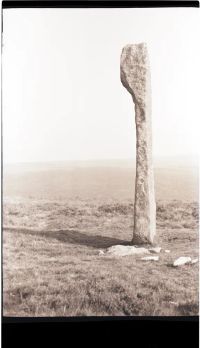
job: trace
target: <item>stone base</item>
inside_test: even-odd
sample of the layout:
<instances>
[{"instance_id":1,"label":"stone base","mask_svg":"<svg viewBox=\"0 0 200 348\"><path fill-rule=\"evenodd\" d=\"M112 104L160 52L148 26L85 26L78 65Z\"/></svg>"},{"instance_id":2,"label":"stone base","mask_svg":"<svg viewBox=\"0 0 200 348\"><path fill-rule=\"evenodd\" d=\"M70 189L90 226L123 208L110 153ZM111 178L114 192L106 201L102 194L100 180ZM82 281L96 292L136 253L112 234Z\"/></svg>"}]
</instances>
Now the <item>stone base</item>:
<instances>
[{"instance_id":1,"label":"stone base","mask_svg":"<svg viewBox=\"0 0 200 348\"><path fill-rule=\"evenodd\" d=\"M147 247L149 246L153 247L151 246L155 247L158 246L159 242L159 238L157 234L156 235L153 240L153 242L150 242L149 239L144 240L144 236L142 239L136 235L133 235L133 238L131 242L131 245L139 245L140 247L142 246Z\"/></svg>"}]
</instances>

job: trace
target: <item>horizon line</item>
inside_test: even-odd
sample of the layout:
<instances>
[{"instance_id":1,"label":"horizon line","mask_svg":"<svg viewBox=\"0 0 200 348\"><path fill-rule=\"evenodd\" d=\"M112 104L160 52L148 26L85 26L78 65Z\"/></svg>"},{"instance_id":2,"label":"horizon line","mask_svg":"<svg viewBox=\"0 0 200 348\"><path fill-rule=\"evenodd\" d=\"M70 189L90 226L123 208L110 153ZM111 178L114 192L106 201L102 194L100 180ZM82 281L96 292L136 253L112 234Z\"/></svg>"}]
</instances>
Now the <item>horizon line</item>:
<instances>
[{"instance_id":1,"label":"horizon line","mask_svg":"<svg viewBox=\"0 0 200 348\"><path fill-rule=\"evenodd\" d=\"M13 165L24 165L28 164L32 165L37 164L47 164L58 163L62 164L67 163L82 162L80 163L87 162L109 162L118 161L129 162L134 161L132 162L136 163L136 157L132 157L134 158L114 158L86 159L76 159L48 160L28 161L23 161L7 162L2 160L2 166ZM153 157L153 163L157 161L162 161L171 160L175 161L176 160L185 160L190 161L188 160L195 161L193 160L200 162L200 156L196 155L182 155L178 156L176 155L174 156L157 156Z\"/></svg>"}]
</instances>

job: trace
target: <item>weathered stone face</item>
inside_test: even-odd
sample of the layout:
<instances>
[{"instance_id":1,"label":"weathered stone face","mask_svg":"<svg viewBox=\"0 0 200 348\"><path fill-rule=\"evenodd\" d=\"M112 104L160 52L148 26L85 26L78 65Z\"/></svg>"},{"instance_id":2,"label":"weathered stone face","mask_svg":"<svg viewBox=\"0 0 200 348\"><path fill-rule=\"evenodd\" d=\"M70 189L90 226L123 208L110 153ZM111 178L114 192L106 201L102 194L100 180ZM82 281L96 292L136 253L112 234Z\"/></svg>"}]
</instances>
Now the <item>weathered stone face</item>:
<instances>
[{"instance_id":1,"label":"weathered stone face","mask_svg":"<svg viewBox=\"0 0 200 348\"><path fill-rule=\"evenodd\" d=\"M121 81L125 88L129 91L133 98L134 104L138 103L141 107L145 107L146 103L146 95L147 85L146 87L147 79L147 74L149 69L148 66L147 49L146 44L137 44L135 45L128 45L123 48L121 56L121 71L120 69L121 77Z\"/></svg>"},{"instance_id":2,"label":"weathered stone face","mask_svg":"<svg viewBox=\"0 0 200 348\"><path fill-rule=\"evenodd\" d=\"M156 231L156 210L154 188L154 180L152 160L152 141L151 118L151 99L150 76L150 72L148 56L146 44L140 43L141 44L128 45L123 48L121 56L120 72L121 76L121 81L124 87L128 90L132 97L135 105L136 141L136 169L135 192L134 219L134 227L133 244L153 243Z\"/></svg>"}]
</instances>

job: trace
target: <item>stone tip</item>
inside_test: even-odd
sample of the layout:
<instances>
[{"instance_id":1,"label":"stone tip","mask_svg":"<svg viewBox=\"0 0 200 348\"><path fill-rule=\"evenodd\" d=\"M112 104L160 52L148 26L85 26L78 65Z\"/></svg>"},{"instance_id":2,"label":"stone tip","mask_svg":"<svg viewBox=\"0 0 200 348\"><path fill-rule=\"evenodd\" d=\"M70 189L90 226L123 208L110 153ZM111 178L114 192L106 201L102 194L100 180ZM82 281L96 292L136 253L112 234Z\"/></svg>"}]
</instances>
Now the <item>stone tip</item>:
<instances>
[{"instance_id":1,"label":"stone tip","mask_svg":"<svg viewBox=\"0 0 200 348\"><path fill-rule=\"evenodd\" d=\"M140 43L134 44L129 44L125 45L122 49L121 56L121 66L124 64L124 60L128 60L126 59L132 57L131 59L133 64L140 65L148 64L148 53L147 44L144 42Z\"/></svg>"},{"instance_id":2,"label":"stone tip","mask_svg":"<svg viewBox=\"0 0 200 348\"><path fill-rule=\"evenodd\" d=\"M122 48L124 49L131 48L129 47L134 48L143 48L141 47L147 48L147 43L145 42L140 42L142 43L131 44L127 44Z\"/></svg>"},{"instance_id":3,"label":"stone tip","mask_svg":"<svg viewBox=\"0 0 200 348\"><path fill-rule=\"evenodd\" d=\"M120 60L120 77L122 85L125 87L132 96L135 104L137 103L144 106L146 102L146 86L148 82L147 79L149 75L149 63L147 45L144 41L143 43L129 44L123 47Z\"/></svg>"},{"instance_id":4,"label":"stone tip","mask_svg":"<svg viewBox=\"0 0 200 348\"><path fill-rule=\"evenodd\" d=\"M144 42L140 43L134 44L129 44L125 45L122 49L122 54L126 52L133 53L131 54L135 53L139 53L141 55L143 51L146 55L147 49L147 44Z\"/></svg>"}]
</instances>

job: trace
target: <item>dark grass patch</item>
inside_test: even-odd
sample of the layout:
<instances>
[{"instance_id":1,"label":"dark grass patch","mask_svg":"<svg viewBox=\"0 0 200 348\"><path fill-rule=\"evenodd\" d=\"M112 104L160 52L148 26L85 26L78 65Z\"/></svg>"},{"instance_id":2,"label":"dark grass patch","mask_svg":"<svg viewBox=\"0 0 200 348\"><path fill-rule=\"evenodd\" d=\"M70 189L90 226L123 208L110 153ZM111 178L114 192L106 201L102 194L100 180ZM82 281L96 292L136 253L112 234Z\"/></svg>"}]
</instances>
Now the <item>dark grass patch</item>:
<instances>
[{"instance_id":1,"label":"dark grass patch","mask_svg":"<svg viewBox=\"0 0 200 348\"><path fill-rule=\"evenodd\" d=\"M199 314L199 304L191 301L192 302L187 303L179 304L177 308L177 309L180 314L180 315L185 316L189 316L193 315L198 316Z\"/></svg>"}]
</instances>

